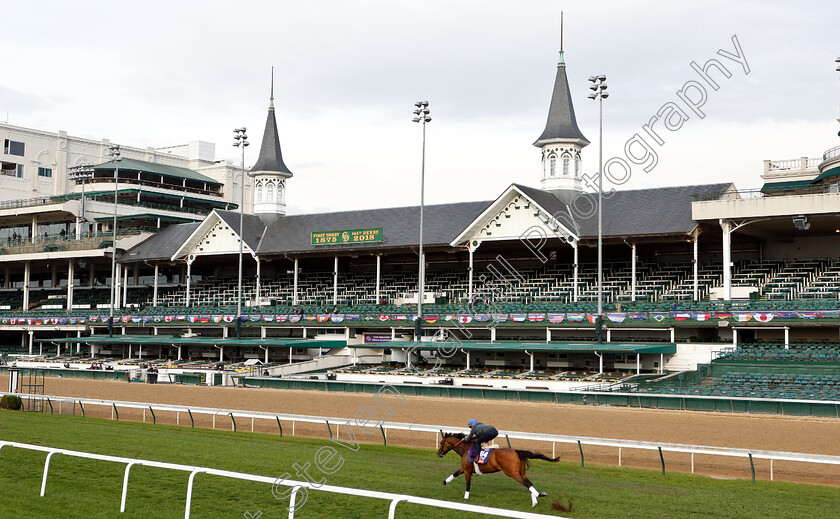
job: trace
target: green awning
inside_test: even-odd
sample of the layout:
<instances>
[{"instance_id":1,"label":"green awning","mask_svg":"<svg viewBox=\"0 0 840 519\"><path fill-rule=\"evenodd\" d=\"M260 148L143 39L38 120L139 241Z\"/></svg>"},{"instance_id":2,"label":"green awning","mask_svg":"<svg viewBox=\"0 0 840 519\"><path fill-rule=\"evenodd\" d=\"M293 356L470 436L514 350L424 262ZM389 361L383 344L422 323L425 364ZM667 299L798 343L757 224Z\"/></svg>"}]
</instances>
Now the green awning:
<instances>
[{"instance_id":1,"label":"green awning","mask_svg":"<svg viewBox=\"0 0 840 519\"><path fill-rule=\"evenodd\" d=\"M215 185L222 185L223 183L189 169L127 158L123 158L119 163L119 169L123 171L128 171L143 172L196 181L204 182ZM113 162L108 162L95 166L94 169L98 171L114 171L115 167Z\"/></svg>"},{"instance_id":2,"label":"green awning","mask_svg":"<svg viewBox=\"0 0 840 519\"><path fill-rule=\"evenodd\" d=\"M141 335L137 336L120 335L115 337L103 336L97 336L66 338L36 339L37 343L81 344L164 346L210 346L243 347L308 348L321 348L326 349L346 347L346 340L323 340L292 338L251 339L247 338L196 337L148 336Z\"/></svg>"},{"instance_id":3,"label":"green awning","mask_svg":"<svg viewBox=\"0 0 840 519\"><path fill-rule=\"evenodd\" d=\"M769 183L765 183L762 188L761 191L766 193L769 192L793 190L806 188L811 185L812 181L808 180L801 180L799 181L775 182Z\"/></svg>"},{"instance_id":4,"label":"green awning","mask_svg":"<svg viewBox=\"0 0 840 519\"><path fill-rule=\"evenodd\" d=\"M826 170L813 180L812 183L816 183L826 179L835 177L840 176L840 166L836 166Z\"/></svg>"},{"instance_id":5,"label":"green awning","mask_svg":"<svg viewBox=\"0 0 840 519\"><path fill-rule=\"evenodd\" d=\"M417 346L418 343L410 341L388 341L388 342L365 344L352 344L347 347L359 349L405 349L413 347L419 350L451 349L455 346L458 350L471 351L536 352L591 353L633 353L672 354L676 353L676 343L623 343L611 342L602 344L578 342L573 343L553 342L525 342L503 341L493 343L489 342L463 341L456 346L455 342L424 342L421 346Z\"/></svg>"}]
</instances>

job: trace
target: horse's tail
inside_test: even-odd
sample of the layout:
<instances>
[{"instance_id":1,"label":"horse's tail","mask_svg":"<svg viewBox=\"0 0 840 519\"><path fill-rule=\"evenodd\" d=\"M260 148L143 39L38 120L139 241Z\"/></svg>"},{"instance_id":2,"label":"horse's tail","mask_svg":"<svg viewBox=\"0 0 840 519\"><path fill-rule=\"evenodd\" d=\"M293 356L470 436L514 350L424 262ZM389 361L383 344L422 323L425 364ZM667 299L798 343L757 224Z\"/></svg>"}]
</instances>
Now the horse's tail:
<instances>
[{"instance_id":1,"label":"horse's tail","mask_svg":"<svg viewBox=\"0 0 840 519\"><path fill-rule=\"evenodd\" d=\"M524 450L515 450L521 461L525 462L526 466L530 466L529 460L533 459L537 459L546 461L551 462L557 462L561 459L559 456L555 458L550 458L542 454Z\"/></svg>"}]
</instances>

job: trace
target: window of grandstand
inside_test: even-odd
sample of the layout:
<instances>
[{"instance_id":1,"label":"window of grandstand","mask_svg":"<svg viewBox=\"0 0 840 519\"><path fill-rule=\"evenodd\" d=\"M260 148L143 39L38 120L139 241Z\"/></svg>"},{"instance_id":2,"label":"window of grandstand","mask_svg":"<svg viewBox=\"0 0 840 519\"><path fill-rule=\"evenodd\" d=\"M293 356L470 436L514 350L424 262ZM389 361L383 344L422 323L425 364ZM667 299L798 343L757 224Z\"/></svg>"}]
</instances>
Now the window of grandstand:
<instances>
[{"instance_id":1,"label":"window of grandstand","mask_svg":"<svg viewBox=\"0 0 840 519\"><path fill-rule=\"evenodd\" d=\"M47 168L39 167L38 170L38 176L40 177L44 177L51 178L52 176L52 170L51 168Z\"/></svg>"},{"instance_id":2,"label":"window of grandstand","mask_svg":"<svg viewBox=\"0 0 840 519\"><path fill-rule=\"evenodd\" d=\"M581 160L580 155L576 155L575 160L575 177L580 178Z\"/></svg>"},{"instance_id":3,"label":"window of grandstand","mask_svg":"<svg viewBox=\"0 0 840 519\"><path fill-rule=\"evenodd\" d=\"M256 195L256 199L257 203L262 201L263 189L262 184L258 184L257 186Z\"/></svg>"},{"instance_id":4,"label":"window of grandstand","mask_svg":"<svg viewBox=\"0 0 840 519\"><path fill-rule=\"evenodd\" d=\"M266 186L266 202L270 202L274 201L274 187L273 183L268 183Z\"/></svg>"},{"instance_id":5,"label":"window of grandstand","mask_svg":"<svg viewBox=\"0 0 840 519\"><path fill-rule=\"evenodd\" d=\"M556 156L552 154L549 161L550 167L550 176L554 176L556 171Z\"/></svg>"},{"instance_id":6,"label":"window of grandstand","mask_svg":"<svg viewBox=\"0 0 840 519\"><path fill-rule=\"evenodd\" d=\"M2 162L0 165L0 174L19 178L23 178L23 170L24 166L22 164L18 164L6 162Z\"/></svg>"},{"instance_id":7,"label":"window of grandstand","mask_svg":"<svg viewBox=\"0 0 840 519\"><path fill-rule=\"evenodd\" d=\"M569 173L570 158L568 154L564 154L563 157L563 175L568 177Z\"/></svg>"},{"instance_id":8,"label":"window of grandstand","mask_svg":"<svg viewBox=\"0 0 840 519\"><path fill-rule=\"evenodd\" d=\"M4 153L6 154L20 156L24 156L25 144L21 142L13 141L5 138L4 145Z\"/></svg>"}]
</instances>

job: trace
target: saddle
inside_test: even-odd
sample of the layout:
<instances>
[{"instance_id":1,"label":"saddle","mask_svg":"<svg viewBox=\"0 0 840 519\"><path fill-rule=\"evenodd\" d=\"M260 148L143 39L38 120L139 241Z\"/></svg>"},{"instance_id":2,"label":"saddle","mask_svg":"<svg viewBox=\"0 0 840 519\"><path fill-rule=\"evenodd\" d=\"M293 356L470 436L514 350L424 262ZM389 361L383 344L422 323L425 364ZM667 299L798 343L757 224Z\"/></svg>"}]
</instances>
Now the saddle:
<instances>
[{"instance_id":1,"label":"saddle","mask_svg":"<svg viewBox=\"0 0 840 519\"><path fill-rule=\"evenodd\" d=\"M486 464L488 458L491 451L500 447L494 443L492 444L484 443L480 446L480 450L477 457L473 462L480 465Z\"/></svg>"}]
</instances>

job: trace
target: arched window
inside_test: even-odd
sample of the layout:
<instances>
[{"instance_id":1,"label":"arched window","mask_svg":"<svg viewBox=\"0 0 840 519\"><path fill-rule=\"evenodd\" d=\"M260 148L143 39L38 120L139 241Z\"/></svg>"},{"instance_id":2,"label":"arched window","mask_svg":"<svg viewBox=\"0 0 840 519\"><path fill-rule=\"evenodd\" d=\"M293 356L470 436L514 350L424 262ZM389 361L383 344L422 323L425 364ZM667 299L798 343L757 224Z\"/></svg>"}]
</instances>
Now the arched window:
<instances>
[{"instance_id":1,"label":"arched window","mask_svg":"<svg viewBox=\"0 0 840 519\"><path fill-rule=\"evenodd\" d=\"M269 202L273 202L274 200L274 184L269 182L266 186L266 201Z\"/></svg>"},{"instance_id":2,"label":"arched window","mask_svg":"<svg viewBox=\"0 0 840 519\"><path fill-rule=\"evenodd\" d=\"M281 204L284 204L284 185L282 182L278 184L277 189L277 202Z\"/></svg>"},{"instance_id":3,"label":"arched window","mask_svg":"<svg viewBox=\"0 0 840 519\"><path fill-rule=\"evenodd\" d=\"M568 177L569 173L570 158L568 154L564 154L562 158L563 158L563 175Z\"/></svg>"},{"instance_id":4,"label":"arched window","mask_svg":"<svg viewBox=\"0 0 840 519\"><path fill-rule=\"evenodd\" d=\"M576 155L575 160L575 177L578 178L580 177L581 164L581 160L580 155Z\"/></svg>"},{"instance_id":5,"label":"arched window","mask_svg":"<svg viewBox=\"0 0 840 519\"><path fill-rule=\"evenodd\" d=\"M550 155L549 163L550 167L550 176L554 176L556 172L556 157L554 154Z\"/></svg>"},{"instance_id":6,"label":"arched window","mask_svg":"<svg viewBox=\"0 0 840 519\"><path fill-rule=\"evenodd\" d=\"M262 199L263 191L263 187L261 183L257 184L256 195L256 201L261 203Z\"/></svg>"}]
</instances>

